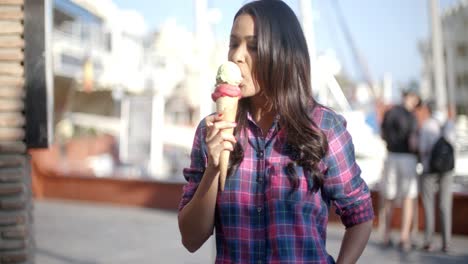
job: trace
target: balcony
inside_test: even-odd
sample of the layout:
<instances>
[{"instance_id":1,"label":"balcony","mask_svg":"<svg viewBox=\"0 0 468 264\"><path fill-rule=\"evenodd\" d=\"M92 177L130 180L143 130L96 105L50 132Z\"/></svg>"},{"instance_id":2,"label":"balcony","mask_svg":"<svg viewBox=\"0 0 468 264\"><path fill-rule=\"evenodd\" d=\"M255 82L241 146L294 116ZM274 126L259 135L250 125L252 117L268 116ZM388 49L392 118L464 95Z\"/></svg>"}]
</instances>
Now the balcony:
<instances>
[{"instance_id":1,"label":"balcony","mask_svg":"<svg viewBox=\"0 0 468 264\"><path fill-rule=\"evenodd\" d=\"M97 24L87 24L76 22L68 22L63 24L59 27L55 27L53 31L52 51L53 55L54 75L78 80L82 80L83 76L83 70L85 63L89 60L92 65L94 81L100 86L109 86L103 78L106 67L109 64L111 55L110 50L110 33L103 30L101 26Z\"/></svg>"}]
</instances>

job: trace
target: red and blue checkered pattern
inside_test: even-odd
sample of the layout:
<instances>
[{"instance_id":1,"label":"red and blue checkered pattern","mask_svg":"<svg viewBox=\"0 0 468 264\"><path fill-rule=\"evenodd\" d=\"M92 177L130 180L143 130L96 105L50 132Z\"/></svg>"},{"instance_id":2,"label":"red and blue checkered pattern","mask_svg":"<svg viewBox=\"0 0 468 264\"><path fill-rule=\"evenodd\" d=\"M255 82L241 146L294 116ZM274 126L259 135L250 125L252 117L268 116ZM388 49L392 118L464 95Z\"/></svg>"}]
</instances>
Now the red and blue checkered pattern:
<instances>
[{"instance_id":1,"label":"red and blue checkered pattern","mask_svg":"<svg viewBox=\"0 0 468 264\"><path fill-rule=\"evenodd\" d=\"M291 161L287 153L285 131L281 129L277 118L265 138L250 116L246 134L242 134L240 140L244 149L244 159L236 173L227 179L224 192L219 192L217 199L215 218L217 256L216 263L334 263L334 259L326 252L326 226L328 222L328 214L331 203L335 205L344 225L348 227L371 220L374 216L369 189L360 176L360 169L356 163L353 144L350 135L346 129L346 122L343 117L324 107L316 106L311 113L312 119L327 136L329 147L328 153L318 165L325 177L323 187L317 192L308 191L308 185L314 184L299 166L295 167L300 183L298 189L290 195L291 185L285 173L285 166ZM189 168L184 169L184 175L188 182L185 186L179 210L183 208L192 198L203 175L207 160L207 152L205 142L206 131L205 122L202 120L196 131L191 157L191 163Z\"/></svg>"}]
</instances>

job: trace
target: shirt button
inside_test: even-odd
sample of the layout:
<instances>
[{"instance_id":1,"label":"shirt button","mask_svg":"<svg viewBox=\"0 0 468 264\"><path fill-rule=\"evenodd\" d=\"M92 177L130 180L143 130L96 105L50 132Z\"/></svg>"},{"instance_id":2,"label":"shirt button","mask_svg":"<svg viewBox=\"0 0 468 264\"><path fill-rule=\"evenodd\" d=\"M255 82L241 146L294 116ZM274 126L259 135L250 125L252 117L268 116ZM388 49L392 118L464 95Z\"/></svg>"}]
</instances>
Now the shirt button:
<instances>
[{"instance_id":1,"label":"shirt button","mask_svg":"<svg viewBox=\"0 0 468 264\"><path fill-rule=\"evenodd\" d=\"M261 176L257 178L257 182L259 183L263 183L264 178Z\"/></svg>"},{"instance_id":2,"label":"shirt button","mask_svg":"<svg viewBox=\"0 0 468 264\"><path fill-rule=\"evenodd\" d=\"M262 159L264 156L264 151L262 150L261 149L258 153L258 157Z\"/></svg>"},{"instance_id":3,"label":"shirt button","mask_svg":"<svg viewBox=\"0 0 468 264\"><path fill-rule=\"evenodd\" d=\"M262 212L262 207L257 207L257 212L260 213Z\"/></svg>"}]
</instances>

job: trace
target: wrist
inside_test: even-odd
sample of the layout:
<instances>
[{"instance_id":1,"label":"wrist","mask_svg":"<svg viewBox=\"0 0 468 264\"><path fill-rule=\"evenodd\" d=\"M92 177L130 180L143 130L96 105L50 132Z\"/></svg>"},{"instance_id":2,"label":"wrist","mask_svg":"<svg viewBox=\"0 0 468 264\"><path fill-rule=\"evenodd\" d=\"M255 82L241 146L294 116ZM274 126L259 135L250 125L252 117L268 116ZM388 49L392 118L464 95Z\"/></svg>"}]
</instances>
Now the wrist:
<instances>
[{"instance_id":1,"label":"wrist","mask_svg":"<svg viewBox=\"0 0 468 264\"><path fill-rule=\"evenodd\" d=\"M211 178L215 178L219 176L219 166L215 165L214 164L209 162L206 167L205 169L205 173L203 174L210 176Z\"/></svg>"},{"instance_id":2,"label":"wrist","mask_svg":"<svg viewBox=\"0 0 468 264\"><path fill-rule=\"evenodd\" d=\"M219 171L219 164L215 164L214 160L212 159L208 159L206 167L206 169L204 170L209 171L207 170L212 171Z\"/></svg>"}]
</instances>

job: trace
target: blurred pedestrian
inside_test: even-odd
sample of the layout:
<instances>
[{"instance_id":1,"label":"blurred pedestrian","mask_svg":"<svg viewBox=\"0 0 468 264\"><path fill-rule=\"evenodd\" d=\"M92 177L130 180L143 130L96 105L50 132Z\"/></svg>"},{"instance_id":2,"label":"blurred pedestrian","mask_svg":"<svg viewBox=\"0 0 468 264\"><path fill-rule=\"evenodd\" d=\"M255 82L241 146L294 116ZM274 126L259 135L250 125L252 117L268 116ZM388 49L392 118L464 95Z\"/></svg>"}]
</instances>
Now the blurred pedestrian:
<instances>
[{"instance_id":1,"label":"blurred pedestrian","mask_svg":"<svg viewBox=\"0 0 468 264\"><path fill-rule=\"evenodd\" d=\"M383 206L385 218L384 223L383 245L387 246L392 243L390 235L393 213L395 207L402 203L402 213L400 239L400 247L407 252L411 247L410 233L414 210L415 200L418 194L417 174L416 170L417 162L417 135L418 129L416 117L413 112L420 103L420 99L416 90L413 88L404 92L402 104L394 106L385 113L381 127L381 133L382 137L386 143L387 155L384 165L381 184L382 188L380 193L383 197Z\"/></svg>"},{"instance_id":2,"label":"blurred pedestrian","mask_svg":"<svg viewBox=\"0 0 468 264\"><path fill-rule=\"evenodd\" d=\"M438 140L442 135L453 148L455 140L454 120L446 118L442 112L436 110L436 106L434 101L430 101L424 104L431 116L423 123L420 131L419 144L419 149L422 165L423 163L423 173L421 179L421 195L424 208L425 224L425 228L423 249L430 251L436 250L433 239L435 223L435 194L437 190L439 194L438 201L439 213L442 235L442 251L448 252L451 239L452 217L452 209L453 193L452 189L454 173L452 166L442 169L434 168L434 165L431 166L431 156L434 151L441 151L433 148ZM442 157L450 160L441 160L446 164L453 163L452 155L448 153Z\"/></svg>"}]
</instances>

